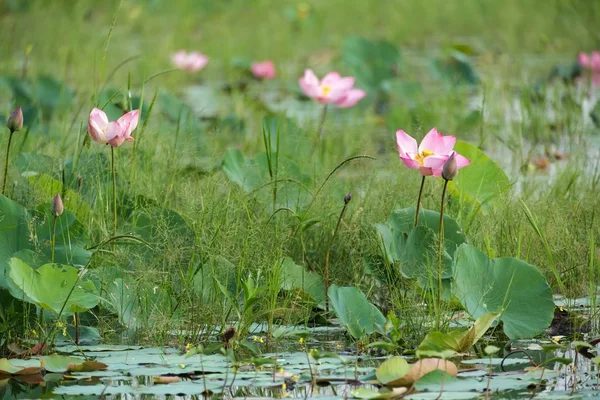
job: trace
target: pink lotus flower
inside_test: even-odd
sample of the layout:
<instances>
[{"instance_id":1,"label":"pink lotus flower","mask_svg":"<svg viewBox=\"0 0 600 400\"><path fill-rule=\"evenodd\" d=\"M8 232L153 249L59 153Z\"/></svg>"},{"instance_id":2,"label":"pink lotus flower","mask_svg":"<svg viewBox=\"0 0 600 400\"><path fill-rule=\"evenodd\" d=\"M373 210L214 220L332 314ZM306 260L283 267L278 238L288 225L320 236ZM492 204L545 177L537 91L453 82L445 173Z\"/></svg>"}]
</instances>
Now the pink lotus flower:
<instances>
[{"instance_id":1,"label":"pink lotus flower","mask_svg":"<svg viewBox=\"0 0 600 400\"><path fill-rule=\"evenodd\" d=\"M180 50L172 55L172 60L173 64L182 70L189 72L195 72L200 70L206 66L209 60L208 57L201 53L197 52L192 52L188 53L184 50Z\"/></svg>"},{"instance_id":2,"label":"pink lotus flower","mask_svg":"<svg viewBox=\"0 0 600 400\"><path fill-rule=\"evenodd\" d=\"M588 55L582 51L579 55L579 63L581 67L590 71L591 77L591 81L594 86L600 86L600 51L594 51Z\"/></svg>"},{"instance_id":3,"label":"pink lotus flower","mask_svg":"<svg viewBox=\"0 0 600 400\"><path fill-rule=\"evenodd\" d=\"M135 140L130 134L137 126L139 118L139 109L129 112L121 117L116 121L109 122L105 112L95 107L90 114L88 122L88 132L91 139L96 142L103 144L109 144L113 147L119 147L126 141L131 143Z\"/></svg>"},{"instance_id":4,"label":"pink lotus flower","mask_svg":"<svg viewBox=\"0 0 600 400\"><path fill-rule=\"evenodd\" d=\"M397 147L401 159L408 168L414 169L418 169L422 176L432 176L441 177L443 165L454 152L457 170L470 164L468 159L460 155L453 150L456 140L455 136L444 136L437 132L436 128L432 128L423 139L420 145L417 148L417 141L402 130L396 132Z\"/></svg>"},{"instance_id":5,"label":"pink lotus flower","mask_svg":"<svg viewBox=\"0 0 600 400\"><path fill-rule=\"evenodd\" d=\"M336 72L330 72L320 81L310 69L306 69L303 77L299 79L299 84L302 90L307 96L316 100L320 103L325 104L332 103L341 108L352 107L367 94L362 90L353 88L355 81L353 77L342 77Z\"/></svg>"},{"instance_id":6,"label":"pink lotus flower","mask_svg":"<svg viewBox=\"0 0 600 400\"><path fill-rule=\"evenodd\" d=\"M276 75L276 71L273 61L267 60L263 62L253 62L251 65L251 71L253 75L257 78L262 79L273 79Z\"/></svg>"}]
</instances>

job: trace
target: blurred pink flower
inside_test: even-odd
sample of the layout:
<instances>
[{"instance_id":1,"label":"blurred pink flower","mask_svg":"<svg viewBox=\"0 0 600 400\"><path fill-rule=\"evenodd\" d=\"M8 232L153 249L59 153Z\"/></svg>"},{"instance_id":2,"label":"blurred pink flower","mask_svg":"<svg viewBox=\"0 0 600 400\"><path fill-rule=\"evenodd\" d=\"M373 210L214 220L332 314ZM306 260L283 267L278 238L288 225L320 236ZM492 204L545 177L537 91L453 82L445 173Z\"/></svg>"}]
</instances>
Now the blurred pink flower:
<instances>
[{"instance_id":1,"label":"blurred pink flower","mask_svg":"<svg viewBox=\"0 0 600 400\"><path fill-rule=\"evenodd\" d=\"M353 88L355 81L353 77L342 77L336 72L330 72L320 81L310 69L306 69L303 77L299 79L299 84L302 90L307 96L316 100L320 103L325 104L332 103L339 107L344 108L353 106L367 94L362 90Z\"/></svg>"},{"instance_id":2,"label":"blurred pink flower","mask_svg":"<svg viewBox=\"0 0 600 400\"><path fill-rule=\"evenodd\" d=\"M121 117L116 121L109 122L105 112L95 107L90 114L88 122L88 132L91 139L96 142L103 144L109 144L113 147L119 147L126 141L131 143L135 140L130 134L137 126L139 118L139 109L129 112Z\"/></svg>"},{"instance_id":3,"label":"blurred pink flower","mask_svg":"<svg viewBox=\"0 0 600 400\"><path fill-rule=\"evenodd\" d=\"M582 52L579 53L579 63L581 67L590 71L592 84L595 86L600 86L600 51L594 51L589 54Z\"/></svg>"},{"instance_id":4,"label":"blurred pink flower","mask_svg":"<svg viewBox=\"0 0 600 400\"><path fill-rule=\"evenodd\" d=\"M273 79L276 75L276 71L273 61L267 60L263 62L253 62L251 65L251 69L252 73L256 78L263 79Z\"/></svg>"},{"instance_id":5,"label":"blurred pink flower","mask_svg":"<svg viewBox=\"0 0 600 400\"><path fill-rule=\"evenodd\" d=\"M422 176L432 176L441 177L443 165L454 152L457 170L470 164L468 159L460 155L453 150L456 140L455 136L444 136L437 132L437 128L433 128L423 139L420 145L417 148L417 141L402 130L398 130L396 133L397 146L400 158L407 167L411 169L418 169Z\"/></svg>"},{"instance_id":6,"label":"blurred pink flower","mask_svg":"<svg viewBox=\"0 0 600 400\"><path fill-rule=\"evenodd\" d=\"M188 53L184 50L180 50L172 55L171 59L174 65L184 71L189 72L195 72L200 70L204 68L207 64L209 60L208 57L201 53L197 52L192 52Z\"/></svg>"}]
</instances>

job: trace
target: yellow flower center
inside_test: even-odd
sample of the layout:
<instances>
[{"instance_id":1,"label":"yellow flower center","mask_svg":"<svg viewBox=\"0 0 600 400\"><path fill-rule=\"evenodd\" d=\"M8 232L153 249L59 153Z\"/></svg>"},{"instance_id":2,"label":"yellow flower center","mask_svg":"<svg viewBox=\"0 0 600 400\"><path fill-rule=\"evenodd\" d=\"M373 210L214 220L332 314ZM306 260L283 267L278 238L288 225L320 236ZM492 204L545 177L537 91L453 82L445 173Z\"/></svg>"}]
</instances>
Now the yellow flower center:
<instances>
[{"instance_id":1,"label":"yellow flower center","mask_svg":"<svg viewBox=\"0 0 600 400\"><path fill-rule=\"evenodd\" d=\"M322 86L322 97L327 97L331 90L332 89L331 86L325 85L326 86Z\"/></svg>"},{"instance_id":2,"label":"yellow flower center","mask_svg":"<svg viewBox=\"0 0 600 400\"><path fill-rule=\"evenodd\" d=\"M420 166L423 166L423 161L425 158L434 154L432 151L426 150L424 150L420 152L415 156L415 160L419 162Z\"/></svg>"}]
</instances>

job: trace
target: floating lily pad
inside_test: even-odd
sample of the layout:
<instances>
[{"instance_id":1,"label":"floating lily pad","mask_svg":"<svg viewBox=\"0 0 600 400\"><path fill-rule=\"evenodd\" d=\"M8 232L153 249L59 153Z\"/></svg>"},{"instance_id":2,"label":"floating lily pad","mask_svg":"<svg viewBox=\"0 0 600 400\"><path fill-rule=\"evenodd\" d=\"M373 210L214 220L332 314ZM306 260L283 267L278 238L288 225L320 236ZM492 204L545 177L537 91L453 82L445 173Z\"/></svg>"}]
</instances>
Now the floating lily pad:
<instances>
[{"instance_id":1,"label":"floating lily pad","mask_svg":"<svg viewBox=\"0 0 600 400\"><path fill-rule=\"evenodd\" d=\"M49 355L41 358L43 366L46 371L58 373L73 372L85 372L103 370L107 368L107 364L95 361L87 360L83 358L60 355Z\"/></svg>"},{"instance_id":2,"label":"floating lily pad","mask_svg":"<svg viewBox=\"0 0 600 400\"><path fill-rule=\"evenodd\" d=\"M31 375L40 373L42 367L39 360L10 360L3 357L0 361L0 374L11 375Z\"/></svg>"}]
</instances>

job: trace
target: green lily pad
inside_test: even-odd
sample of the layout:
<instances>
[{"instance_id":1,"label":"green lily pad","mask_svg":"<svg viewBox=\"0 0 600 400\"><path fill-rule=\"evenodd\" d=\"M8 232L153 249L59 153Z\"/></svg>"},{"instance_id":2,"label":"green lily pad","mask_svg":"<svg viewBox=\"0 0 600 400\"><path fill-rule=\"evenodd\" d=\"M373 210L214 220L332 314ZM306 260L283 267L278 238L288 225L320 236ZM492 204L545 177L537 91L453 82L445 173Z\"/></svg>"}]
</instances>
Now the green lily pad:
<instances>
[{"instance_id":1,"label":"green lily pad","mask_svg":"<svg viewBox=\"0 0 600 400\"><path fill-rule=\"evenodd\" d=\"M41 357L42 364L45 370L49 372L59 373L72 372L85 372L103 370L107 368L107 364L95 361L87 360L83 358L60 355L52 355L48 356Z\"/></svg>"},{"instance_id":2,"label":"green lily pad","mask_svg":"<svg viewBox=\"0 0 600 400\"><path fill-rule=\"evenodd\" d=\"M462 244L457 251L453 288L454 294L472 317L477 318L489 312L499 313L506 334L510 339L530 338L540 333L549 326L554 316L554 304L551 290L545 278L537 268L520 260L513 258L504 258L490 259L475 248L467 244Z\"/></svg>"},{"instance_id":3,"label":"green lily pad","mask_svg":"<svg viewBox=\"0 0 600 400\"><path fill-rule=\"evenodd\" d=\"M11 375L31 375L40 373L42 367L38 360L10 360L3 357L0 361L0 374Z\"/></svg>"}]
</instances>

